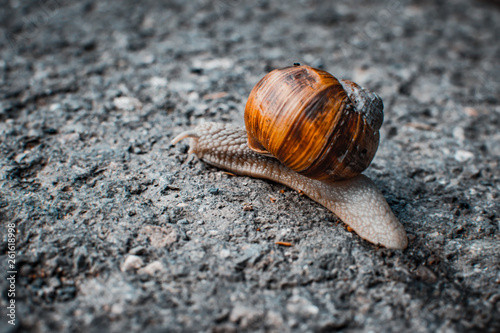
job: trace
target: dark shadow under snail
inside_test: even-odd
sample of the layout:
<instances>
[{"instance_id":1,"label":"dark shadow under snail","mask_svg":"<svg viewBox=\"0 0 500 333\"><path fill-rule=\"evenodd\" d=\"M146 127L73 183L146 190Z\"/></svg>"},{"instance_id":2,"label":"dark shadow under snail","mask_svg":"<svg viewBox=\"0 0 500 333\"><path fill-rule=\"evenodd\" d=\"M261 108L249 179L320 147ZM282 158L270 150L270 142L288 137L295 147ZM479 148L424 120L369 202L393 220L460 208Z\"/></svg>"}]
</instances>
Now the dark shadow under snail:
<instances>
[{"instance_id":1,"label":"dark shadow under snail","mask_svg":"<svg viewBox=\"0 0 500 333\"><path fill-rule=\"evenodd\" d=\"M379 131L383 121L383 103L377 95L348 80L338 80L327 72L306 66L293 66L272 71L259 81L250 94L245 110L245 129L225 124L205 123L180 134L172 140L173 145L185 138L191 138L189 153L194 153L204 162L240 175L271 180L285 185L303 193L329 209L362 238L374 244L394 249L405 249L408 243L406 232L391 210L382 194L368 177L361 174L370 164L378 147Z\"/></svg>"}]
</instances>

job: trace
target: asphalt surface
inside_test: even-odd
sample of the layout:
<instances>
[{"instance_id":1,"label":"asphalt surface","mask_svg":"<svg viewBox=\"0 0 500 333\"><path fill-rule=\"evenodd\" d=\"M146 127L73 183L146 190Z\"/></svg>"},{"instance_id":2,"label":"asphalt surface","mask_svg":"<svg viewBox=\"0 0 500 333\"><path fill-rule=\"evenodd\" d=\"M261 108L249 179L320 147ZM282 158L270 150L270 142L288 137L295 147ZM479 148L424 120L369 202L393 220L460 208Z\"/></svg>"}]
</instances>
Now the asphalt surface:
<instances>
[{"instance_id":1,"label":"asphalt surface","mask_svg":"<svg viewBox=\"0 0 500 333\"><path fill-rule=\"evenodd\" d=\"M500 7L497 1L438 1L238 1L22 1L1 1L0 20L0 204L1 332L500 332ZM174 146L169 141L182 131L208 120L243 125L243 111L250 89L269 71L296 62L324 69L341 79L350 79L378 93L385 102L385 115L379 150L366 174L377 184L409 235L409 247L401 252L375 247L351 233L330 211L282 185L246 177L235 177L209 166L188 153L187 141ZM9 296L9 269L15 269L14 296ZM15 325L9 324L9 303L15 299ZM9 242L9 223L16 226L15 242ZM8 262L11 245L15 244L15 263ZM278 245L278 241L292 243L290 247Z\"/></svg>"}]
</instances>

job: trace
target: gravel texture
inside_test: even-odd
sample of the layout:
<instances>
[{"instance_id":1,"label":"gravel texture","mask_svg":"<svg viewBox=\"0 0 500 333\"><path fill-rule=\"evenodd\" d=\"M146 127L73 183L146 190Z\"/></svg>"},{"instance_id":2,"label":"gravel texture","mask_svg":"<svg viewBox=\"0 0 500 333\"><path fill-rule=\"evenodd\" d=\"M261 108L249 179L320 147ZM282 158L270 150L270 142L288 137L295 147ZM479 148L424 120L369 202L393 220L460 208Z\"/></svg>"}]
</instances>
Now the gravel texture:
<instances>
[{"instance_id":1,"label":"gravel texture","mask_svg":"<svg viewBox=\"0 0 500 333\"><path fill-rule=\"evenodd\" d=\"M0 332L500 332L500 4L493 1L336 1L164 1L1 1L0 76L0 148L1 290L7 290L7 222L16 223L16 327L6 323L7 294L2 291ZM228 175L187 154L188 144L170 145L173 136L204 121L243 124L243 109L252 86L269 71L295 62L320 67L340 78L350 79L380 94L385 103L385 117L378 154L366 174L376 182L409 234L409 247L403 252L374 247L351 232L326 209L286 187L266 181ZM276 245L277 241L293 243L291 247Z\"/></svg>"}]
</instances>

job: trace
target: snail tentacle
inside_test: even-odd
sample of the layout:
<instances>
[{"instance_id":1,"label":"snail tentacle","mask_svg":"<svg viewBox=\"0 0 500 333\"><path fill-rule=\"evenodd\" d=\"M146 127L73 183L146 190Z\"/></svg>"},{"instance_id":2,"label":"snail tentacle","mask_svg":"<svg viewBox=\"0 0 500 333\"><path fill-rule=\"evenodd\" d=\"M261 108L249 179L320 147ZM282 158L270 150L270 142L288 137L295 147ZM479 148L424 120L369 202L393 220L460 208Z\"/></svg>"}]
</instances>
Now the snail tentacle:
<instances>
[{"instance_id":1,"label":"snail tentacle","mask_svg":"<svg viewBox=\"0 0 500 333\"><path fill-rule=\"evenodd\" d=\"M259 154L248 148L247 143L247 134L245 129L229 125L213 123L204 123L189 131L182 133L173 140L174 144L185 138L191 138L190 152L195 153L200 159L209 164L219 168L225 169L239 175L265 179L283 184L297 191L301 191L313 200L321 204L331 211L362 238L374 244L394 249L406 249L408 241L405 230L388 205L382 194L368 177L360 175L351 179L333 182L316 180L301 175L280 163L277 159Z\"/></svg>"}]
</instances>

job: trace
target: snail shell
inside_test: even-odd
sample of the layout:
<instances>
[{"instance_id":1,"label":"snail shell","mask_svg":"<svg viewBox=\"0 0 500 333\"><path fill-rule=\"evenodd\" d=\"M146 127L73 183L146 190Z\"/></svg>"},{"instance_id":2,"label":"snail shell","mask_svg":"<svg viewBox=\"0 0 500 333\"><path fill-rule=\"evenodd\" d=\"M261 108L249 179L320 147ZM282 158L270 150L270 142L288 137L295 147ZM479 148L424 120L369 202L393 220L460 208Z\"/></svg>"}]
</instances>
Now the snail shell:
<instances>
[{"instance_id":1,"label":"snail shell","mask_svg":"<svg viewBox=\"0 0 500 333\"><path fill-rule=\"evenodd\" d=\"M274 70L261 79L250 93L245 110L245 123L248 135L248 145L253 151L276 158L283 164L302 175L315 179L326 181L336 181L355 177L367 168L375 155L379 141L379 130L383 121L383 102L377 95L351 81L337 79L327 72L307 66L292 66Z\"/></svg>"}]
</instances>

